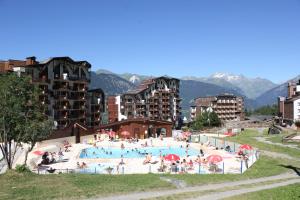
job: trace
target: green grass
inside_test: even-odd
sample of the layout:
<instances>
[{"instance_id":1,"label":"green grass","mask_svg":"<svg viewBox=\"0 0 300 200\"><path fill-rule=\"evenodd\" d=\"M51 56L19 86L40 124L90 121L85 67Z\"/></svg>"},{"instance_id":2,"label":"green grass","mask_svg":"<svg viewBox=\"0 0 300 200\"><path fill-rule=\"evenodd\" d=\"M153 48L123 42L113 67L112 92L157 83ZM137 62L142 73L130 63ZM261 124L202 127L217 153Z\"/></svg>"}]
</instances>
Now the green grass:
<instances>
[{"instance_id":1,"label":"green grass","mask_svg":"<svg viewBox=\"0 0 300 200\"><path fill-rule=\"evenodd\" d=\"M285 133L277 135L274 135L266 137L266 140L269 141L273 142L274 143L278 143L282 144L282 141L283 137L287 136L288 135L292 133L286 133L285 131ZM283 144L289 144L298 145L296 146L300 147L300 143L298 142L288 142Z\"/></svg>"},{"instance_id":2,"label":"green grass","mask_svg":"<svg viewBox=\"0 0 300 200\"><path fill-rule=\"evenodd\" d=\"M250 193L245 194L229 198L226 198L226 200L241 200L239 199L248 200L262 200L266 199L279 200L296 200L300 199L300 192L299 187L300 189L300 184L294 184L287 186L279 187L272 189L264 190L256 192Z\"/></svg>"},{"instance_id":3,"label":"green grass","mask_svg":"<svg viewBox=\"0 0 300 200\"><path fill-rule=\"evenodd\" d=\"M288 169L280 165L287 163L286 160L270 158L266 156L262 156L255 164L242 175L227 174L223 175L197 175L193 174L177 175L161 175L155 174L133 175L95 175L73 174L46 175L26 174L21 174L11 171L3 175L0 175L0 200L13 199L76 199L97 196L102 196L125 193L143 191L166 189L174 188L175 187L164 181L160 180L160 176L165 176L186 181L190 185L201 185L211 183L217 183L269 176L280 174L288 171ZM289 162L289 164L299 168L300 163L293 161L295 162Z\"/></svg>"},{"instance_id":4,"label":"green grass","mask_svg":"<svg viewBox=\"0 0 300 200\"><path fill-rule=\"evenodd\" d=\"M17 199L74 199L85 198L95 196L104 196L112 194L117 194L140 191L165 189L175 188L170 184L161 180L158 175L151 174L141 175L124 175L120 176L106 175L93 175L73 174L47 175L25 174L21 174L11 171L3 175L0 175L0 200Z\"/></svg>"},{"instance_id":5,"label":"green grass","mask_svg":"<svg viewBox=\"0 0 300 200\"><path fill-rule=\"evenodd\" d=\"M283 182L289 180L291 180L291 178L287 178L289 179L282 179L269 181L259 182L261 183L243 184L235 186L229 186L217 189L202 190L200 191L186 192L178 193L171 195L167 195L153 198L143 199L144 200L176 200L191 199L199 197L206 195L212 194L218 192L223 192L227 191L236 190L247 188L251 188L259 186L268 185L270 184Z\"/></svg>"},{"instance_id":6,"label":"green grass","mask_svg":"<svg viewBox=\"0 0 300 200\"><path fill-rule=\"evenodd\" d=\"M267 136L264 134L262 135L257 132L256 130L248 129L242 133L234 137L230 137L226 138L226 140L239 143L242 144L249 144L261 150L271 151L274 152L286 154L293 157L297 158L300 154L300 150L295 149L287 147L282 147L277 145L267 144L262 142L258 142L254 137L260 137Z\"/></svg>"},{"instance_id":7,"label":"green grass","mask_svg":"<svg viewBox=\"0 0 300 200\"><path fill-rule=\"evenodd\" d=\"M15 199L75 199L126 193L154 190L160 190L174 188L171 184L161 180L159 176L164 176L185 181L189 185L201 185L211 183L216 183L263 177L281 174L290 170L282 165L290 165L296 167L300 167L300 163L294 160L276 159L265 156L261 156L261 158L249 169L243 174L227 174L203 175L191 174L173 175L167 174L163 175L155 174L131 175L95 175L73 174L46 175L28 174L20 174L13 171L10 171L0 176L0 200ZM257 136L262 136L257 131L247 130L239 136L230 138L240 143L247 143L264 150L286 153L293 156L300 156L300 151L289 148L283 148L258 142L252 137Z\"/></svg>"}]
</instances>

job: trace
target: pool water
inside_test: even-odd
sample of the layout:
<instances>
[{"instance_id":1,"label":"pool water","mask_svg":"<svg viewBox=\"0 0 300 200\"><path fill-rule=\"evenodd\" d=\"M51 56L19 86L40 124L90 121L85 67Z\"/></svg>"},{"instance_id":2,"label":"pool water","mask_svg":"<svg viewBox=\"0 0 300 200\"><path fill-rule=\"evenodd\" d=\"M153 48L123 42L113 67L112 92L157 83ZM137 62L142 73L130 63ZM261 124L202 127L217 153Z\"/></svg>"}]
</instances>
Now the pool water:
<instances>
[{"instance_id":1,"label":"pool water","mask_svg":"<svg viewBox=\"0 0 300 200\"><path fill-rule=\"evenodd\" d=\"M154 156L157 156L171 154L175 154L181 157L185 157L186 155L186 150L185 148L177 147L154 147L134 148L135 149L127 148L123 149L117 148L112 148L94 147L90 147L92 148L83 149L80 154L80 158L101 158L108 159L121 158L122 155L125 158L144 158L147 153L151 153L153 157ZM191 156L195 156L199 154L199 151L195 150L196 149L189 148L188 151L188 155Z\"/></svg>"}]
</instances>

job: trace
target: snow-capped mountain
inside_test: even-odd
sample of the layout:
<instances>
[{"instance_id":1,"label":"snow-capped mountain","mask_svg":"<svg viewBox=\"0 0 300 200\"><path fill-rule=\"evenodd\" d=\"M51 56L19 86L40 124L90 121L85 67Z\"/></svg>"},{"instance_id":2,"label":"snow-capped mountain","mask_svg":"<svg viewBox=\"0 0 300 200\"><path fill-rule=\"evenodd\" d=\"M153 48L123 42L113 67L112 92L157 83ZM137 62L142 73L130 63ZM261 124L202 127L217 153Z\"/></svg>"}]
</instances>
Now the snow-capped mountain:
<instances>
[{"instance_id":1,"label":"snow-capped mountain","mask_svg":"<svg viewBox=\"0 0 300 200\"><path fill-rule=\"evenodd\" d=\"M249 78L242 75L238 75L226 73L222 73L218 72L208 77L184 77L181 79L186 80L195 80L213 84L238 91L243 94L249 98L254 99L262 94L267 91L277 86L276 84L266 79L258 78Z\"/></svg>"},{"instance_id":2,"label":"snow-capped mountain","mask_svg":"<svg viewBox=\"0 0 300 200\"><path fill-rule=\"evenodd\" d=\"M218 73L213 73L215 74L211 75L211 78L214 78L223 79L230 82L235 81L237 81L243 78L243 76L241 75L235 75L227 73L223 73L217 72Z\"/></svg>"},{"instance_id":3,"label":"snow-capped mountain","mask_svg":"<svg viewBox=\"0 0 300 200\"><path fill-rule=\"evenodd\" d=\"M136 84L142 81L141 80L137 75L136 75L134 75L130 77L129 80L131 82L134 84Z\"/></svg>"}]
</instances>

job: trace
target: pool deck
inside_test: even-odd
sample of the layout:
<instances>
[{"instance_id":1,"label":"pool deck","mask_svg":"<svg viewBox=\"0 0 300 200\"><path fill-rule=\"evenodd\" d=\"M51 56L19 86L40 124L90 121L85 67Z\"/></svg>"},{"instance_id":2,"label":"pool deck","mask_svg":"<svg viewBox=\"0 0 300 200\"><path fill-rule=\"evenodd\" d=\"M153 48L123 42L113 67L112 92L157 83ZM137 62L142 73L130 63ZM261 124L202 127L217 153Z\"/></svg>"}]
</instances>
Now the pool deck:
<instances>
[{"instance_id":1,"label":"pool deck","mask_svg":"<svg viewBox=\"0 0 300 200\"><path fill-rule=\"evenodd\" d=\"M156 164L143 164L144 158L124 158L125 165L119 165L119 171L117 171L117 166L120 162L120 158L110 159L102 159L80 158L79 155L83 149L92 147L94 146L85 142L82 144L72 144L69 152L63 152L63 158L68 161L54 163L48 166L57 169L78 169L77 162L81 163L85 162L89 168L89 165L102 164L108 165L114 168L113 174L140 174L152 172L153 173L159 173L158 169L160 165L160 158L153 156L151 162L158 161ZM241 160L237 159L235 154L229 153L223 150L217 150L213 147L209 147L198 143L189 143L191 148L198 150L202 149L204 152L204 157L214 154L215 155L219 155L223 157L223 161L218 166L222 168L224 162L224 173L240 173ZM63 146L62 141L58 141L56 142L39 145L28 155L28 164L32 170L36 164L41 162L41 155L36 155L32 152L39 151L58 152ZM103 141L95 143L100 148L120 148L122 143L125 145L125 148L137 148L142 151L143 147L141 146L147 141L148 145L152 145L150 139L140 140L136 143L129 143L125 141L111 142L106 139ZM158 138L153 138L152 141L153 147L179 147L182 145L184 149L187 143L183 141L176 141L172 138L165 138L161 140ZM199 173L199 164L194 162L194 169L186 171L189 173ZM193 162L197 156L192 156L188 157L181 157L181 162L184 158L188 163L192 158ZM211 173L206 169L209 166L202 166L202 169L206 171L205 173ZM94 141L93 137L89 137L84 141ZM54 159L58 160L57 155Z\"/></svg>"}]
</instances>

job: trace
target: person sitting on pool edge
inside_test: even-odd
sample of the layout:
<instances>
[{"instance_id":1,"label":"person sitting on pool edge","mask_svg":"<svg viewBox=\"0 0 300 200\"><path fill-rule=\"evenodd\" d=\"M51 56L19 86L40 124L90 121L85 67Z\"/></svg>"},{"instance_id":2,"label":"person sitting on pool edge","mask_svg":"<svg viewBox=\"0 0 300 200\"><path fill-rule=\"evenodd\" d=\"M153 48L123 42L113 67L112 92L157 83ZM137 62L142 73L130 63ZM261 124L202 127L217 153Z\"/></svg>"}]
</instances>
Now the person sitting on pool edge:
<instances>
[{"instance_id":1,"label":"person sitting on pool edge","mask_svg":"<svg viewBox=\"0 0 300 200\"><path fill-rule=\"evenodd\" d=\"M120 160L119 165L124 165L125 163L123 159L123 155L121 155L121 162Z\"/></svg>"},{"instance_id":2,"label":"person sitting on pool edge","mask_svg":"<svg viewBox=\"0 0 300 200\"><path fill-rule=\"evenodd\" d=\"M143 164L147 164L151 162L152 156L151 154L147 154L144 161L143 160Z\"/></svg>"}]
</instances>

